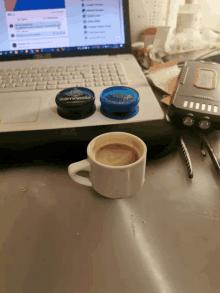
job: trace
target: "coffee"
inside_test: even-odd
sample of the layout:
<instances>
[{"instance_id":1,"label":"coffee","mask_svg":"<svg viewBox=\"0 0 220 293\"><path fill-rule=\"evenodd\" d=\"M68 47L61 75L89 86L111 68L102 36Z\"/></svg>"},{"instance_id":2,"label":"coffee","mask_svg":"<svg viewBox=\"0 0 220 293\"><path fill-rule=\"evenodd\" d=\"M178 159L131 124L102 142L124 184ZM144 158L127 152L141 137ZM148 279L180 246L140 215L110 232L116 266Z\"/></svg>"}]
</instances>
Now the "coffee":
<instances>
[{"instance_id":1,"label":"coffee","mask_svg":"<svg viewBox=\"0 0 220 293\"><path fill-rule=\"evenodd\" d=\"M135 162L139 159L139 155L137 151L133 148L127 145L118 143L114 143L112 144L108 144L102 147L96 152L95 159L99 162L106 165L113 166L122 166L134 163Z\"/></svg>"}]
</instances>

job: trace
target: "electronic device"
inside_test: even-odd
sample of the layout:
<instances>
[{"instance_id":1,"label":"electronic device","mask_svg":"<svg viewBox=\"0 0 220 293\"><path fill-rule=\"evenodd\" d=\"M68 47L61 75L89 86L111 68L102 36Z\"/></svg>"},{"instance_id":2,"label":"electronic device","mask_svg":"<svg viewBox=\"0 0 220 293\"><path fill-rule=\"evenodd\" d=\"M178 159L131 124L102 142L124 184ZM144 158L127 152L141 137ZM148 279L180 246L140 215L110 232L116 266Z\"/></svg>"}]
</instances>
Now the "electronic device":
<instances>
[{"instance_id":1,"label":"electronic device","mask_svg":"<svg viewBox=\"0 0 220 293\"><path fill-rule=\"evenodd\" d=\"M173 95L173 98L168 111L169 116L179 127L183 127L194 129L207 131L218 130L220 129L220 65L216 63L207 61L190 61L185 62L181 72L179 76L176 89Z\"/></svg>"},{"instance_id":2,"label":"electronic device","mask_svg":"<svg viewBox=\"0 0 220 293\"><path fill-rule=\"evenodd\" d=\"M172 133L172 127L166 122L164 114L151 88L131 51L128 0L109 1L105 0L100 2L75 0L64 1L60 0L54 1L53 7L45 8L44 0L34 2L17 0L16 5L12 7L1 2L0 13L1 17L0 68L0 130L1 148L26 148L28 143L37 143L62 140L80 141L88 141L100 134L109 131L126 131L137 135L142 138L147 137L151 142L152 147L160 144L161 135L167 138L167 132ZM102 114L100 98L101 93L107 88L116 85L128 86L139 93L139 110L137 115L123 120L110 118ZM86 87L95 93L95 112L88 118L76 120L69 120L58 115L55 99L58 93L65 88Z\"/></svg>"}]
</instances>

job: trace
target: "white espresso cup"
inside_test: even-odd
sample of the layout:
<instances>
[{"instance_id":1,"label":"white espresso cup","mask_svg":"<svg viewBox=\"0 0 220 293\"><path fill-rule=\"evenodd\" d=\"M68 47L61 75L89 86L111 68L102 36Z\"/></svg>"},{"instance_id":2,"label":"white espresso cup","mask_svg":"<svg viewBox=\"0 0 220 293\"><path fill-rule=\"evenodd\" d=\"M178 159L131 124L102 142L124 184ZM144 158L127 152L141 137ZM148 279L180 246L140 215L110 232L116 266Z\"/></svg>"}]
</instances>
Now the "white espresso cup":
<instances>
[{"instance_id":1,"label":"white espresso cup","mask_svg":"<svg viewBox=\"0 0 220 293\"><path fill-rule=\"evenodd\" d=\"M136 136L128 133L120 132L110 132L98 136L90 142L87 148L87 159L69 165L68 170L69 176L76 182L82 185L92 187L95 191L104 196L110 198L125 198L136 194L141 188L145 180L145 173L147 152L147 148L144 142ZM89 178L83 177L77 174L80 171L89 171ZM119 149L114 150L114 146ZM130 153L127 149L131 150Z\"/></svg>"}]
</instances>

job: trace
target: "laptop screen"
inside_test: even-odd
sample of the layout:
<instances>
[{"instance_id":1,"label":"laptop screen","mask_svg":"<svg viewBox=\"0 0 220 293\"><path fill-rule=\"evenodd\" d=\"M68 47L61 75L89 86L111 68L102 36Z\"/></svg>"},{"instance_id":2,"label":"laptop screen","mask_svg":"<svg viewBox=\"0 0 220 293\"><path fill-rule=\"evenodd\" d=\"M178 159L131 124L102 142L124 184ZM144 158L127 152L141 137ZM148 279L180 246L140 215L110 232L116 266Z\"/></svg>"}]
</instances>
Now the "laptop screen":
<instances>
[{"instance_id":1,"label":"laptop screen","mask_svg":"<svg viewBox=\"0 0 220 293\"><path fill-rule=\"evenodd\" d=\"M128 12L127 1L119 0L0 0L0 17L1 21L0 34L0 57L6 57L13 56L18 58L22 56L27 58L31 55L43 54L47 53L56 56L68 56L91 55L106 51L114 53L127 49L130 41L128 19Z\"/></svg>"}]
</instances>

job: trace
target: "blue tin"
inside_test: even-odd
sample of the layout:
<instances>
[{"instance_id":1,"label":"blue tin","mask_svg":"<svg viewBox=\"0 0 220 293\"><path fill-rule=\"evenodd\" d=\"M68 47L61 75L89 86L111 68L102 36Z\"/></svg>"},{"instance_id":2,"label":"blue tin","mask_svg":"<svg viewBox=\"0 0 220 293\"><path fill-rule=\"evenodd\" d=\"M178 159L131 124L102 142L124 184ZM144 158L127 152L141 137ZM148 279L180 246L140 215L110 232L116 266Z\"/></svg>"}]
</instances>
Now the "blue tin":
<instances>
[{"instance_id":1,"label":"blue tin","mask_svg":"<svg viewBox=\"0 0 220 293\"><path fill-rule=\"evenodd\" d=\"M122 86L114 86L116 87L111 87L106 89L102 92L100 96L101 106L100 110L102 114L109 118L114 119L128 119L135 116L138 113L139 109L138 102L139 104L139 95L137 91L131 88Z\"/></svg>"}]
</instances>

